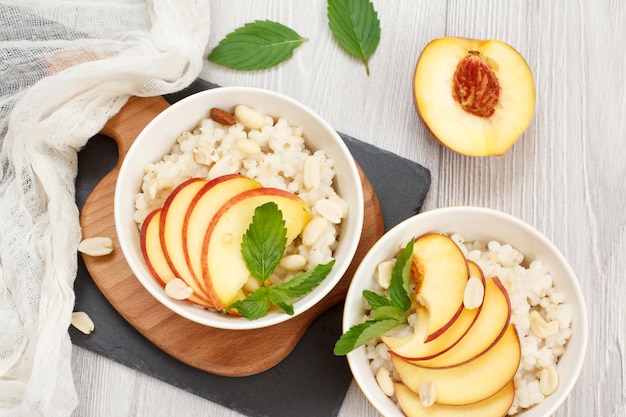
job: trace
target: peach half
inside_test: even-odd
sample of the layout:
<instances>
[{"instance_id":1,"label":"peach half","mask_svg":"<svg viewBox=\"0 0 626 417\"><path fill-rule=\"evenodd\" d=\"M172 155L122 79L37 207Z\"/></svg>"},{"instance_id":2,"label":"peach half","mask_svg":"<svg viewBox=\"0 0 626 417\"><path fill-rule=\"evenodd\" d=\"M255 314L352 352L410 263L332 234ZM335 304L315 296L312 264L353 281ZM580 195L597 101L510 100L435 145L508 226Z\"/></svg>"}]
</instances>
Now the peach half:
<instances>
[{"instance_id":1,"label":"peach half","mask_svg":"<svg viewBox=\"0 0 626 417\"><path fill-rule=\"evenodd\" d=\"M414 77L414 98L418 113L430 131L443 145L456 152L470 156L502 155L516 142L528 127L534 115L535 99L535 89L533 75L525 59L509 44L496 40L481 40L451 37L434 39L424 48L417 62Z\"/></svg>"}]
</instances>

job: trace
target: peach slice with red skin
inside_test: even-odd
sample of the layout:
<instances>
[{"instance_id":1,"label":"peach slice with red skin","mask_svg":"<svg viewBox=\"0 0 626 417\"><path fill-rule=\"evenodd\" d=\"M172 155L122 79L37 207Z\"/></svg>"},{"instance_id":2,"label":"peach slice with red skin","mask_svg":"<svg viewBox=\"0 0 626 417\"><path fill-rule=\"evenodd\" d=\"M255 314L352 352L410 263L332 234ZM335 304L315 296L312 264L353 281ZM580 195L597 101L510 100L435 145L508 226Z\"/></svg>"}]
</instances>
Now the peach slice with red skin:
<instances>
[{"instance_id":1,"label":"peach slice with red skin","mask_svg":"<svg viewBox=\"0 0 626 417\"><path fill-rule=\"evenodd\" d=\"M459 153L472 156L502 155L514 144L528 127L534 115L535 91L533 75L525 59L509 44L496 40L482 40L451 37L434 39L424 48L417 62L414 77L414 97L417 110L422 119L435 138L448 148Z\"/></svg>"},{"instance_id":2,"label":"peach slice with red skin","mask_svg":"<svg viewBox=\"0 0 626 417\"><path fill-rule=\"evenodd\" d=\"M218 177L211 180L198 190L191 200L184 214L181 233L182 243L182 251L184 255L184 260L192 278L203 291L208 294L208 286L202 277L202 247L208 229L212 219L224 203L244 191L255 188L260 188L261 184L257 181L239 174L231 174Z\"/></svg>"},{"instance_id":3,"label":"peach slice with red skin","mask_svg":"<svg viewBox=\"0 0 626 417\"><path fill-rule=\"evenodd\" d=\"M409 360L415 364L423 367L436 368L443 368L461 365L478 357L489 350L504 335L510 321L511 313L511 304L507 293L497 276L486 280L484 301L480 312L476 320L466 334L453 346L446 352L426 360Z\"/></svg>"},{"instance_id":4,"label":"peach slice with red skin","mask_svg":"<svg viewBox=\"0 0 626 417\"><path fill-rule=\"evenodd\" d=\"M408 360L425 360L436 357L449 350L459 342L471 328L482 310L482 303L478 308L472 309L464 308L460 315L448 329L436 338L427 342L425 336L428 314L422 306L416 306L416 311L417 317L415 330L411 335L401 338L385 336L381 336L381 340L386 344L392 354L400 356ZM485 282L484 275L478 266L474 262L468 261L469 276L479 278L484 286Z\"/></svg>"},{"instance_id":5,"label":"peach slice with red skin","mask_svg":"<svg viewBox=\"0 0 626 417\"><path fill-rule=\"evenodd\" d=\"M160 217L162 212L162 208L157 208L148 214L143 223L140 232L140 244L145 263L148 269L157 282L164 288L173 278L179 278L172 271L168 263L161 244L159 236L160 232ZM186 301L204 308L213 308L212 303L204 293L196 286L191 281L193 293Z\"/></svg>"},{"instance_id":6,"label":"peach slice with red skin","mask_svg":"<svg viewBox=\"0 0 626 417\"><path fill-rule=\"evenodd\" d=\"M163 204L160 219L160 241L167 261L174 275L182 279L189 284L193 279L189 268L186 262L183 244L183 236L182 232L185 221L185 214L191 202L195 197L198 192L208 181L198 178L191 178L178 185L166 199Z\"/></svg>"},{"instance_id":7,"label":"peach slice with red skin","mask_svg":"<svg viewBox=\"0 0 626 417\"><path fill-rule=\"evenodd\" d=\"M238 194L226 202L213 217L206 234L202 249L202 258L203 278L208 286L209 294L214 305L219 310L223 310L234 301L245 297L242 289L250 275L241 254L241 244L243 236L251 223L256 208L268 202L275 202L282 214L287 232L287 246L291 243L302 231L311 218L311 212L307 204L294 194L275 188L268 187L251 189Z\"/></svg>"},{"instance_id":8,"label":"peach slice with red skin","mask_svg":"<svg viewBox=\"0 0 626 417\"><path fill-rule=\"evenodd\" d=\"M399 405L407 417L473 417L477 416L484 417L500 417L505 416L513 403L515 396L515 389L514 382L511 380L507 385L491 397L485 399L475 403L464 405L444 405L435 403L429 407L425 407L417 394L412 391L403 384L399 383L394 384L394 389Z\"/></svg>"},{"instance_id":9,"label":"peach slice with red skin","mask_svg":"<svg viewBox=\"0 0 626 417\"><path fill-rule=\"evenodd\" d=\"M464 309L463 302L464 293L469 277L468 266L464 254L454 241L447 235L436 233L428 233L416 239L414 243L411 270L411 279L415 285L415 301L427 310L427 321L425 333L425 342L429 342L443 334L458 318Z\"/></svg>"},{"instance_id":10,"label":"peach slice with red skin","mask_svg":"<svg viewBox=\"0 0 626 417\"><path fill-rule=\"evenodd\" d=\"M436 395L435 402L440 404L455 405L471 404L488 398L495 394L512 380L519 366L521 355L520 341L514 325L510 324L505 333L488 351L472 360L457 366L446 368L426 368L415 365L397 356L392 355L391 360L402 382L414 392L418 392L421 385L428 382L434 382Z\"/></svg>"}]
</instances>

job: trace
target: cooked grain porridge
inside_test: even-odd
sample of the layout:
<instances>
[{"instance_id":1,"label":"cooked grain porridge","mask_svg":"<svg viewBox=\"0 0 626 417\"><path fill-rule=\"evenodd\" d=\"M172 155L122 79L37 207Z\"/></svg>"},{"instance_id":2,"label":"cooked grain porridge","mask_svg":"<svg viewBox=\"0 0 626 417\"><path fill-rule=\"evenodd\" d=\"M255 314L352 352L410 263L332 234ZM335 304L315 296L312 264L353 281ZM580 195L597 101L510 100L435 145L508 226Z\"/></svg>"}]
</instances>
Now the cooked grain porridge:
<instances>
[{"instance_id":1,"label":"cooked grain porridge","mask_svg":"<svg viewBox=\"0 0 626 417\"><path fill-rule=\"evenodd\" d=\"M572 333L571 327L573 314L571 307L565 302L563 294L554 286L552 277L547 267L539 260L527 261L521 252L510 245L494 241L485 242L473 241L466 241L458 233L450 236L463 251L467 259L476 262L481 268L486 278L498 277L508 292L511 304L511 323L515 325L520 340L521 350L521 361L514 378L515 390L515 399L507 414L514 415L543 401L554 388L549 374L554 370ZM365 348L372 372L376 376L379 371L390 372L393 379L399 381L400 379L391 362L391 357L387 346L378 338L366 344ZM531 325L531 321L536 319L537 314L541 316L544 334L536 335L536 326ZM394 336L411 332L410 325L392 330ZM388 291L379 286L376 290L382 294L388 295ZM409 317L409 325L415 324L415 313Z\"/></svg>"},{"instance_id":2,"label":"cooked grain porridge","mask_svg":"<svg viewBox=\"0 0 626 417\"><path fill-rule=\"evenodd\" d=\"M140 192L136 195L134 219L139 228L150 211L162 206L165 200L178 185L191 178L213 179L225 175L237 173L255 180L265 187L277 188L296 194L310 207L313 216L309 224L315 224L315 234L305 239L297 239L287 248L286 255L300 255L306 258L306 265L298 271L291 271L278 267L271 279L276 283L280 283L302 271L330 261L337 242L341 222L347 215L348 205L338 194L334 186L335 169L333 161L324 151L308 149L302 130L282 117L274 118L248 108L263 119L263 127L249 128L239 121L230 126L221 124L209 117L203 118L193 130L182 132L169 152L161 160L146 164Z\"/></svg>"}]
</instances>

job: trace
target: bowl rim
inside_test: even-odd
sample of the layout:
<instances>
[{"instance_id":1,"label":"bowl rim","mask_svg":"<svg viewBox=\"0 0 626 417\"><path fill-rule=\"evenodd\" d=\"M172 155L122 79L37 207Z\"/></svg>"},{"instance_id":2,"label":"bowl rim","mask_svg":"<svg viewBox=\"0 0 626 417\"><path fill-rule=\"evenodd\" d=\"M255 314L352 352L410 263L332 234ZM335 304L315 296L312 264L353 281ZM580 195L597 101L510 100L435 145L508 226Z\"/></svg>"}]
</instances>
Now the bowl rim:
<instances>
[{"instance_id":1,"label":"bowl rim","mask_svg":"<svg viewBox=\"0 0 626 417\"><path fill-rule=\"evenodd\" d=\"M134 276L157 301L175 313L195 322L211 327L232 330L248 330L272 326L289 320L310 309L328 295L342 278L355 256L361 237L364 213L364 197L357 165L347 146L334 128L316 112L304 104L282 93L257 87L234 86L230 87L218 87L194 93L174 103L153 118L140 132L123 157L115 184L114 205L115 228L123 254ZM346 185L350 186L355 204L350 204L350 214L343 221L342 232L353 235L343 243L342 259L337 259L332 271L318 287L293 303L294 315L273 311L258 319L250 320L240 317L234 317L215 311L202 310L185 301L174 300L166 295L162 288L150 274L145 275L145 263L142 257L130 255L137 254L128 234L135 232L125 230L128 223L128 215L124 212L129 209L121 200L124 187L121 183L135 177L138 191L142 180L141 172L129 161L142 158L137 156L144 149L149 133L182 110L199 102L209 114L211 104L230 96L239 96L243 94L250 95L252 101L261 97L271 99L278 106L293 107L295 112L305 115L331 138L335 155L330 157L335 161L339 155L346 161L342 172L349 175ZM177 136L173 136L170 143L174 144ZM186 127L181 127L177 133L184 131ZM178 121L177 126L184 126L182 122Z\"/></svg>"},{"instance_id":2,"label":"bowl rim","mask_svg":"<svg viewBox=\"0 0 626 417\"><path fill-rule=\"evenodd\" d=\"M461 205L436 208L419 213L404 220L385 233L366 254L355 272L345 300L342 324L343 333L356 323L350 313L352 309L359 310L357 303L362 303L361 291L367 287L363 282L372 277L372 267L378 253L383 252L384 248L395 242L399 244L395 254L400 250L400 241L404 245L411 235L408 231L415 229L417 225L425 224L434 218L451 215L466 214L491 216L512 224L529 233L547 247L560 265L565 270L574 298L568 302L579 306L577 319L576 332L578 343L575 350L574 362L567 365L572 367L568 381L560 381L558 390L541 403L521 411L517 415L524 417L551 415L564 403L579 378L586 356L588 344L588 313L585 299L578 278L567 260L555 244L536 228L519 218L499 210L480 206ZM397 405L378 388L369 366L363 366L365 346L361 346L346 355L348 363L357 384L370 403L383 415L387 416L388 408L393 404L399 412L398 417L403 415ZM430 229L437 229L436 225Z\"/></svg>"}]
</instances>

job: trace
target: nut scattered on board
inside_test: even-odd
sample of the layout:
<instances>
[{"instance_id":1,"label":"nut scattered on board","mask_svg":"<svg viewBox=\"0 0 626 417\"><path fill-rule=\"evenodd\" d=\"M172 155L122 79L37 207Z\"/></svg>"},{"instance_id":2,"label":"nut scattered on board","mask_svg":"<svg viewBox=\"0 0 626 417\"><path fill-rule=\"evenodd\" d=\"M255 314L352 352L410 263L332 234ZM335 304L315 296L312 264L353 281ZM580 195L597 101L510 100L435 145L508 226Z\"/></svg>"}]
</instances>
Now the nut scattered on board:
<instances>
[{"instance_id":1,"label":"nut scattered on board","mask_svg":"<svg viewBox=\"0 0 626 417\"><path fill-rule=\"evenodd\" d=\"M80 331L85 334L90 334L95 329L95 325L89 316L84 312L80 311L72 312L72 317L71 322L72 326Z\"/></svg>"},{"instance_id":2,"label":"nut scattered on board","mask_svg":"<svg viewBox=\"0 0 626 417\"><path fill-rule=\"evenodd\" d=\"M226 126L230 126L235 125L236 121L233 115L226 111L222 109L218 108L212 108L210 111L210 118L216 122Z\"/></svg>"},{"instance_id":3,"label":"nut scattered on board","mask_svg":"<svg viewBox=\"0 0 626 417\"><path fill-rule=\"evenodd\" d=\"M113 243L111 238L105 237L94 237L92 238L88 238L81 241L78 246L78 251L86 255L91 256L104 256L110 254L113 250Z\"/></svg>"}]
</instances>

